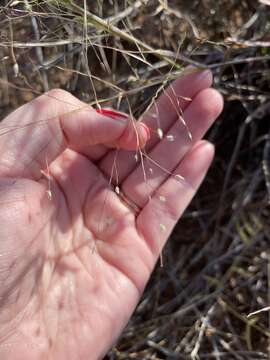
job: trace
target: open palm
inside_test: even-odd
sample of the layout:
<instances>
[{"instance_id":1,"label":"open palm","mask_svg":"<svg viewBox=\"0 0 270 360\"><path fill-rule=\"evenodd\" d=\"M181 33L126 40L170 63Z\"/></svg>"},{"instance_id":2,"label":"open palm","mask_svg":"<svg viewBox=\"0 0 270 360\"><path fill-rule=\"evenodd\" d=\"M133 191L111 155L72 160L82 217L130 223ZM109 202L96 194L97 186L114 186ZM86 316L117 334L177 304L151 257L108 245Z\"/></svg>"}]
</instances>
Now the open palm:
<instances>
[{"instance_id":1,"label":"open palm","mask_svg":"<svg viewBox=\"0 0 270 360\"><path fill-rule=\"evenodd\" d=\"M213 146L201 139L223 108L220 94L210 88L212 79L209 72L186 75L169 87L142 120L151 130L151 137L142 151L148 154L141 162L141 153L135 153L138 142L143 146L146 141L146 135L140 123L132 124L125 118L114 120L95 111L64 91L54 90L21 107L1 124L0 149L0 330L0 359L101 359L121 333L138 302L162 248L177 221L194 195L205 175L213 157ZM183 117L192 135L190 139L186 128L179 118L179 110L184 111ZM125 195L129 206L118 193L119 188ZM165 137L157 136L157 128L161 129ZM117 184L117 192L112 188Z\"/></svg>"}]
</instances>

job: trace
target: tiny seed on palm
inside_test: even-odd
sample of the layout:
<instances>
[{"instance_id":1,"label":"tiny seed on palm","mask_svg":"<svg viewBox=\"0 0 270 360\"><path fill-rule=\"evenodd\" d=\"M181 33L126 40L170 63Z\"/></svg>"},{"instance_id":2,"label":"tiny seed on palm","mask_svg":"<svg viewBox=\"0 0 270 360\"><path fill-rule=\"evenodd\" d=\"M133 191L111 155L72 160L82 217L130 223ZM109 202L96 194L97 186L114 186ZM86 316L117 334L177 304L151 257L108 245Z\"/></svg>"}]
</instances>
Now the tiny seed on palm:
<instances>
[{"instance_id":1,"label":"tiny seed on palm","mask_svg":"<svg viewBox=\"0 0 270 360\"><path fill-rule=\"evenodd\" d=\"M163 232L167 231L166 230L166 226L164 224L160 224L160 230Z\"/></svg>"},{"instance_id":2,"label":"tiny seed on palm","mask_svg":"<svg viewBox=\"0 0 270 360\"><path fill-rule=\"evenodd\" d=\"M51 201L52 199L52 191L51 190L47 190L46 192L49 200Z\"/></svg>"},{"instance_id":3,"label":"tiny seed on palm","mask_svg":"<svg viewBox=\"0 0 270 360\"><path fill-rule=\"evenodd\" d=\"M179 175L175 175L175 179L178 181L183 181L184 180L184 176L183 178L182 176L178 174Z\"/></svg>"},{"instance_id":4,"label":"tiny seed on palm","mask_svg":"<svg viewBox=\"0 0 270 360\"><path fill-rule=\"evenodd\" d=\"M175 138L173 135L167 135L167 137L166 137L169 142L174 142Z\"/></svg>"}]
</instances>

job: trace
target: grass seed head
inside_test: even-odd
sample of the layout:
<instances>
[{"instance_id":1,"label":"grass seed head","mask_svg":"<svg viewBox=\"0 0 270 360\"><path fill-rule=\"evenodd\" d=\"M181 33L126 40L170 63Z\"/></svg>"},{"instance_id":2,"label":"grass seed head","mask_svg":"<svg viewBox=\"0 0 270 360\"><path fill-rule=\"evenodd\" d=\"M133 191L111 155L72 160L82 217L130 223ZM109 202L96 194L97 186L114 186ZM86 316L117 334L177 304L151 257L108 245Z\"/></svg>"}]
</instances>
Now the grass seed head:
<instances>
[{"instance_id":1,"label":"grass seed head","mask_svg":"<svg viewBox=\"0 0 270 360\"><path fill-rule=\"evenodd\" d=\"M157 129L157 134L161 141L163 139L164 135L163 130L160 128Z\"/></svg>"}]
</instances>

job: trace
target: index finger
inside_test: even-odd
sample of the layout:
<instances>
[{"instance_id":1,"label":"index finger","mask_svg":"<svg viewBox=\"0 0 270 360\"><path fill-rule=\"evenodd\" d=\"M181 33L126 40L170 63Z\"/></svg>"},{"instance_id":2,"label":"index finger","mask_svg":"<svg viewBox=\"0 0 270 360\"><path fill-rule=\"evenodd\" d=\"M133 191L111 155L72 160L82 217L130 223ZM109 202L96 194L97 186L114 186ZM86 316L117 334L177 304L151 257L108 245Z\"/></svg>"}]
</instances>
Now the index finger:
<instances>
[{"instance_id":1,"label":"index finger","mask_svg":"<svg viewBox=\"0 0 270 360\"><path fill-rule=\"evenodd\" d=\"M54 160L68 147L77 150L100 144L111 145L126 149L134 149L144 145L147 140L147 129L139 123L135 123L130 126L132 120L125 116L120 116L116 119L96 112L92 107L82 102L66 91L58 89L49 92L24 105L8 116L0 125L0 175L5 176L40 178L42 170Z\"/></svg>"}]
</instances>

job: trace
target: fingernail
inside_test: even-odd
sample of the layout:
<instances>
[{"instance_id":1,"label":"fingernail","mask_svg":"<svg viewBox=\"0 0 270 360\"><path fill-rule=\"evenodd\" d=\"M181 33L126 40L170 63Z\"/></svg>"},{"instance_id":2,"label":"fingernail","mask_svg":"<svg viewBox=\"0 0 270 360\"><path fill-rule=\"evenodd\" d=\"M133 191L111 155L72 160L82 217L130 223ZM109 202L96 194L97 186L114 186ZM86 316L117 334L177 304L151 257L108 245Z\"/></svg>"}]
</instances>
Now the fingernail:
<instances>
[{"instance_id":1,"label":"fingernail","mask_svg":"<svg viewBox=\"0 0 270 360\"><path fill-rule=\"evenodd\" d=\"M120 118L128 118L128 116L127 115L113 110L107 109L96 109L96 112L102 115L107 116L113 119L117 119L116 120Z\"/></svg>"},{"instance_id":2,"label":"fingernail","mask_svg":"<svg viewBox=\"0 0 270 360\"><path fill-rule=\"evenodd\" d=\"M139 123L143 131L146 136L147 141L146 139L147 142L150 138L151 137L150 130L146 124L145 126L145 124L141 122Z\"/></svg>"}]
</instances>

